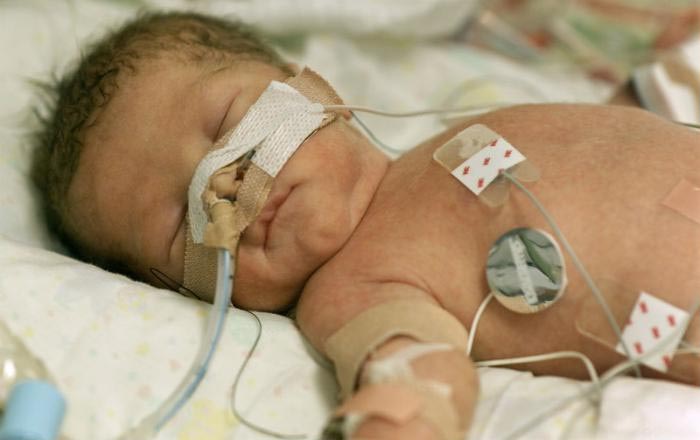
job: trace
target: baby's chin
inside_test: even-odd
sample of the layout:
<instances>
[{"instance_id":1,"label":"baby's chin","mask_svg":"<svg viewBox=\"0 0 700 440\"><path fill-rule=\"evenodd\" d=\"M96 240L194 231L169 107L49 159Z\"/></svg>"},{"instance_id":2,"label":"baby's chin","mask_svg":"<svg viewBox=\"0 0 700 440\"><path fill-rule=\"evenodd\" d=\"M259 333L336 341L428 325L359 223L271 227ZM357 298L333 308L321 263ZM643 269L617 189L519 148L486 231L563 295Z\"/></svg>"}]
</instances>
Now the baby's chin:
<instances>
[{"instance_id":1,"label":"baby's chin","mask_svg":"<svg viewBox=\"0 0 700 440\"><path fill-rule=\"evenodd\" d=\"M278 313L284 312L295 306L301 293L301 289L295 288L270 288L269 286L258 289L249 290L244 288L239 290L234 287L232 298L234 306L247 310L251 310Z\"/></svg>"}]
</instances>

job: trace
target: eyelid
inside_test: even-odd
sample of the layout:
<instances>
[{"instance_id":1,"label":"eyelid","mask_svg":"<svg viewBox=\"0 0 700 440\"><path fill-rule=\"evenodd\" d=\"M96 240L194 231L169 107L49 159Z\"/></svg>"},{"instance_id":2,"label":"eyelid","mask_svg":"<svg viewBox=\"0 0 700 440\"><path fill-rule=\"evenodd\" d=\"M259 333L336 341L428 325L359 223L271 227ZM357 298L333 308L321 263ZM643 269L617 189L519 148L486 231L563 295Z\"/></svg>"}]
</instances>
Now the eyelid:
<instances>
[{"instance_id":1,"label":"eyelid","mask_svg":"<svg viewBox=\"0 0 700 440\"><path fill-rule=\"evenodd\" d=\"M227 119L228 111L229 106L226 111L224 111L214 136L212 140L215 142L222 136L222 128L226 119Z\"/></svg>"},{"instance_id":2,"label":"eyelid","mask_svg":"<svg viewBox=\"0 0 700 440\"><path fill-rule=\"evenodd\" d=\"M239 95L239 92L235 92L237 93L232 94L230 101L226 105L221 119L218 126L217 130L213 139L214 142L218 141L225 132L223 128L227 120L232 108L233 104L236 100Z\"/></svg>"}]
</instances>

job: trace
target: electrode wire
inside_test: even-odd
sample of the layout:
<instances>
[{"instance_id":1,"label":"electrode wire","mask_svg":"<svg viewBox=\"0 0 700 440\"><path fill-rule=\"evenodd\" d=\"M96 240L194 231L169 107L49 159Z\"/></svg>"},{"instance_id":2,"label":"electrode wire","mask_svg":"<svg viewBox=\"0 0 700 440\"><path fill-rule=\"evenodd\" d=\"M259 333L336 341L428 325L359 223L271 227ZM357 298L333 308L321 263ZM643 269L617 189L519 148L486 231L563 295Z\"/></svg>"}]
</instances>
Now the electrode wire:
<instances>
[{"instance_id":1,"label":"electrode wire","mask_svg":"<svg viewBox=\"0 0 700 440\"><path fill-rule=\"evenodd\" d=\"M390 153L395 154L399 154L403 153L408 150L389 146L380 140L366 124L357 116L355 112L351 111L350 113L354 119L362 129L374 143L383 149Z\"/></svg>"},{"instance_id":2,"label":"electrode wire","mask_svg":"<svg viewBox=\"0 0 700 440\"><path fill-rule=\"evenodd\" d=\"M690 309L688 317L682 325L675 329L654 347L642 355L636 358L629 359L618 364L603 374L599 382L600 389L604 388L615 378L626 371L633 368L639 368L639 363L645 359L654 356L672 341L679 334L684 334L692 318L697 312L700 307L700 298L698 298ZM585 398L598 391L598 387L594 385L589 385L586 389L565 399L549 408L514 430L502 439L505 440L513 440L518 438L526 433L539 424L563 410L574 401ZM675 354L681 354L700 353L700 348L675 350Z\"/></svg>"},{"instance_id":3,"label":"electrode wire","mask_svg":"<svg viewBox=\"0 0 700 440\"><path fill-rule=\"evenodd\" d=\"M300 439L304 439L310 436L306 434L287 434L278 432L261 426L247 420L237 409L236 400L237 389L244 371L257 348L262 335L262 323L256 313L243 309L237 309L247 313L255 319L257 331L254 341L237 372L231 390L230 406L233 414L242 424L251 429L265 435L282 439L289 439L293 440Z\"/></svg>"},{"instance_id":4,"label":"electrode wire","mask_svg":"<svg viewBox=\"0 0 700 440\"><path fill-rule=\"evenodd\" d=\"M600 386L600 379L590 358L579 352L573 351L558 351L544 354L493 360L477 361L474 364L479 367L494 367L517 364L530 363L534 363L557 359L575 358L582 361L594 385L601 391Z\"/></svg>"},{"instance_id":5,"label":"electrode wire","mask_svg":"<svg viewBox=\"0 0 700 440\"><path fill-rule=\"evenodd\" d=\"M502 102L492 103L494 104L482 105L476 105L450 108L424 109L412 111L400 112L393 112L376 109L370 107L351 105L327 105L323 106L324 110L330 112L342 110L347 110L373 114L388 117L394 117L399 118L423 116L439 114L456 113L462 113L466 115L478 114L505 107L512 104Z\"/></svg>"},{"instance_id":6,"label":"electrode wire","mask_svg":"<svg viewBox=\"0 0 700 440\"><path fill-rule=\"evenodd\" d=\"M182 407L191 397L205 376L220 338L228 309L228 300L231 290L234 270L231 265L229 252L224 249L218 249L218 265L215 301L209 313L209 318L203 342L190 370L179 386L154 415L155 421L155 430L159 431Z\"/></svg>"},{"instance_id":7,"label":"electrode wire","mask_svg":"<svg viewBox=\"0 0 700 440\"><path fill-rule=\"evenodd\" d=\"M477 310L474 318L470 327L466 353L469 357L472 351L478 327L481 317L486 308L494 297L493 291L488 294L482 301Z\"/></svg>"},{"instance_id":8,"label":"electrode wire","mask_svg":"<svg viewBox=\"0 0 700 440\"><path fill-rule=\"evenodd\" d=\"M560 351L549 353L520 357L478 361L473 361L477 367L494 367L518 364L543 362L556 359L574 358L581 360L585 367L591 380L598 388L598 395L595 400L599 400L602 392L602 390L599 385L599 377L590 358L579 352L573 351ZM467 355L471 356L474 342L482 315L486 308L494 297L491 291L482 301L477 310L474 318L470 327L467 349Z\"/></svg>"},{"instance_id":9,"label":"electrode wire","mask_svg":"<svg viewBox=\"0 0 700 440\"><path fill-rule=\"evenodd\" d=\"M700 130L700 124L691 123L678 121L672 121L674 122L681 125L697 130Z\"/></svg>"},{"instance_id":10,"label":"electrode wire","mask_svg":"<svg viewBox=\"0 0 700 440\"><path fill-rule=\"evenodd\" d=\"M559 228L554 220L545 208L539 201L520 181L507 171L504 170L500 173L509 180L526 195L540 212L548 223L559 240L570 256L574 264L586 283L604 312L607 320L614 331L627 357L632 360L632 354L622 336L622 332L613 315L605 299L602 294L562 232ZM637 377L641 377L641 371L637 365L634 366Z\"/></svg>"}]
</instances>

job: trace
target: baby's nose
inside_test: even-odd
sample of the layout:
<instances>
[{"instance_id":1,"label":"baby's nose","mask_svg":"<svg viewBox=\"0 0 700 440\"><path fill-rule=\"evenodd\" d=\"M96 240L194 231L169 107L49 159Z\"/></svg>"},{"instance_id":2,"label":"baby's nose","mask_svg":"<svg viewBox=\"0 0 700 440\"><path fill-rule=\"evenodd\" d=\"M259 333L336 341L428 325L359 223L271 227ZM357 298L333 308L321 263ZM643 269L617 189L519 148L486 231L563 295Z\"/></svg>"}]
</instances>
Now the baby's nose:
<instances>
[{"instance_id":1,"label":"baby's nose","mask_svg":"<svg viewBox=\"0 0 700 440\"><path fill-rule=\"evenodd\" d=\"M218 198L232 200L230 201L236 200L236 195L241 185L241 180L236 180L236 172L231 172L221 173L213 176L211 184Z\"/></svg>"}]
</instances>

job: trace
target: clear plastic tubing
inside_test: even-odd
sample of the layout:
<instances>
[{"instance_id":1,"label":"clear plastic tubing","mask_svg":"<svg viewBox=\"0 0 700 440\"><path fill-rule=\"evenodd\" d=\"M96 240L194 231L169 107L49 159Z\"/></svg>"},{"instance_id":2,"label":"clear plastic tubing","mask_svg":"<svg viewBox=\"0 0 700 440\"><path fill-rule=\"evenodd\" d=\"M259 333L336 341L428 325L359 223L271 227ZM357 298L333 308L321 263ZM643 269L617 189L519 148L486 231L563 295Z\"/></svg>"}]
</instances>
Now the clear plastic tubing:
<instances>
[{"instance_id":1,"label":"clear plastic tubing","mask_svg":"<svg viewBox=\"0 0 700 440\"><path fill-rule=\"evenodd\" d=\"M210 312L204 336L197 354L189 370L173 393L161 404L159 408L146 418L136 427L123 434L120 439L152 439L170 419L174 417L177 413L191 397L206 374L209 364L218 344L229 305L234 276L234 270L230 260L230 253L225 249L218 249L218 256L216 290L213 307Z\"/></svg>"}]
</instances>

